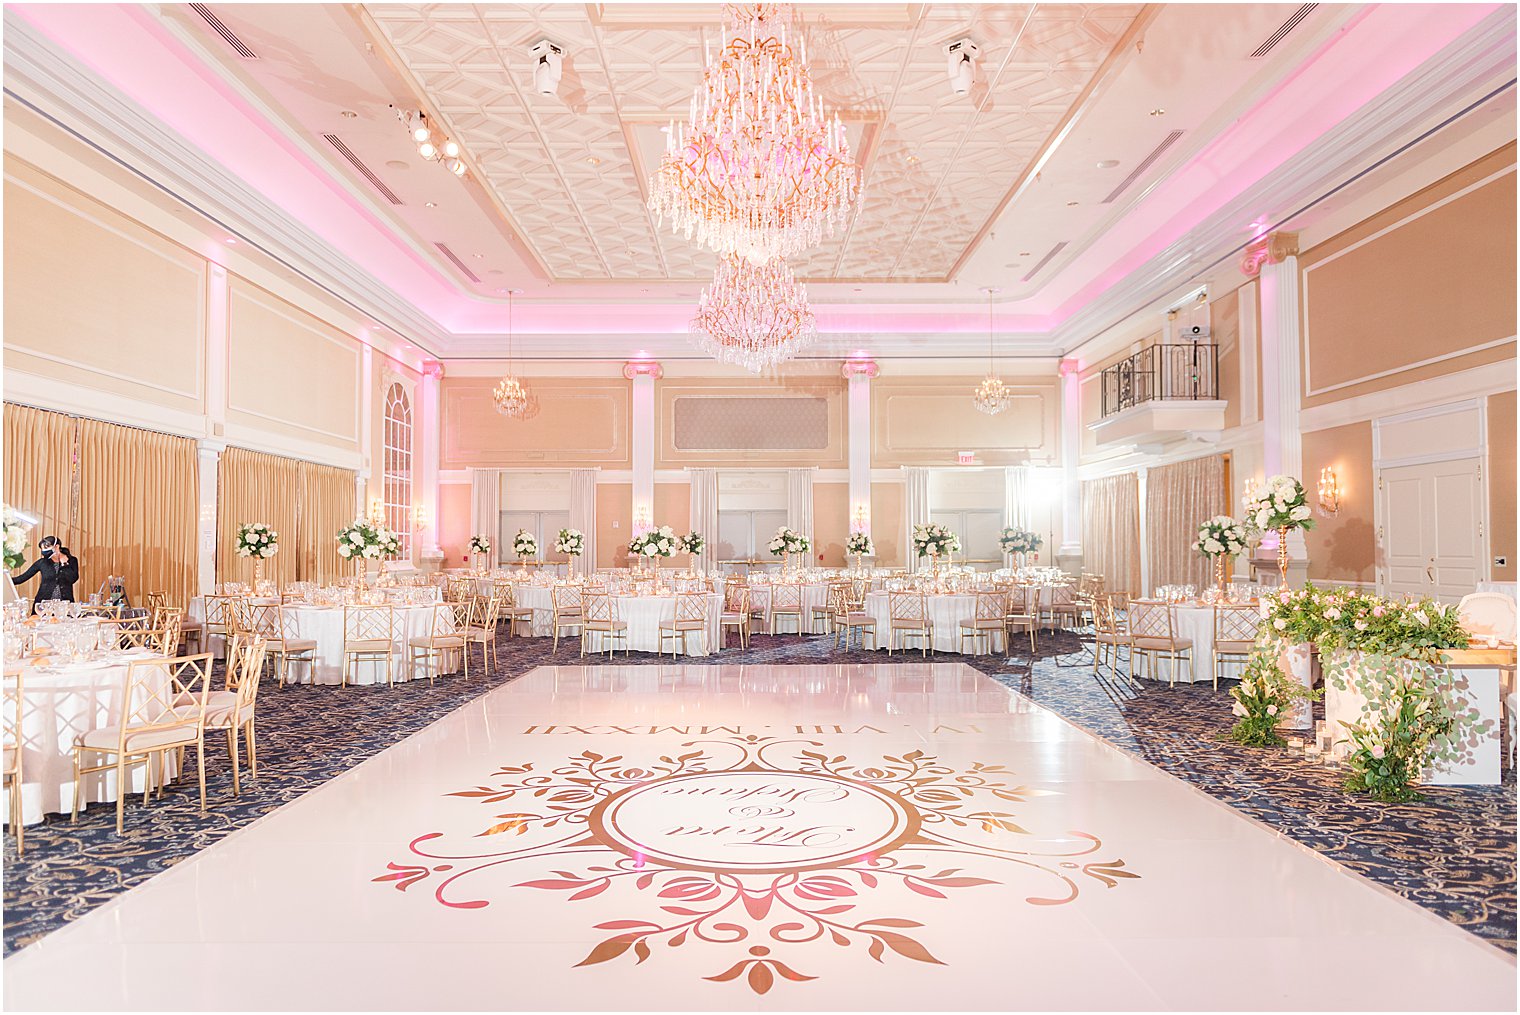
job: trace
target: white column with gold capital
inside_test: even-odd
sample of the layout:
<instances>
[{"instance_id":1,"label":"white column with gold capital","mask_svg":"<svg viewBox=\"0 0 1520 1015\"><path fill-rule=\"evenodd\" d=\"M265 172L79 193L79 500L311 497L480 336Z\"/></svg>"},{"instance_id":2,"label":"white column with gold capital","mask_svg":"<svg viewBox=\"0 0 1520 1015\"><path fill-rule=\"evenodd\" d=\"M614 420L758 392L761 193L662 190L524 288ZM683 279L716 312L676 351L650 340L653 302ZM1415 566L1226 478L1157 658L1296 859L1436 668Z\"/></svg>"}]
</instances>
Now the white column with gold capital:
<instances>
[{"instance_id":1,"label":"white column with gold capital","mask_svg":"<svg viewBox=\"0 0 1520 1015\"><path fill-rule=\"evenodd\" d=\"M1061 380L1061 464L1062 468L1061 503L1061 543L1055 555L1057 565L1074 574L1082 569L1083 541L1079 475L1081 428L1080 383L1080 361L1068 358L1061 360L1058 369Z\"/></svg>"},{"instance_id":2,"label":"white column with gold capital","mask_svg":"<svg viewBox=\"0 0 1520 1015\"><path fill-rule=\"evenodd\" d=\"M632 382L632 420L631 435L633 534L650 525L659 524L653 516L654 479L655 381L663 377L663 369L658 362L647 360L635 360L626 362L622 374Z\"/></svg>"},{"instance_id":3,"label":"white column with gold capital","mask_svg":"<svg viewBox=\"0 0 1520 1015\"><path fill-rule=\"evenodd\" d=\"M879 366L871 359L849 359L842 364L841 372L848 382L848 492L850 509L849 530L871 533L871 382L879 373Z\"/></svg>"},{"instance_id":4,"label":"white column with gold capital","mask_svg":"<svg viewBox=\"0 0 1520 1015\"><path fill-rule=\"evenodd\" d=\"M418 424L416 438L417 462L417 487L414 493L415 505L422 515L416 530L416 557L418 564L426 570L435 570L442 565L443 554L438 537L440 511L439 492L439 465L441 453L441 380L445 373L443 364L436 360L426 360L422 365L422 376L418 388Z\"/></svg>"}]
</instances>

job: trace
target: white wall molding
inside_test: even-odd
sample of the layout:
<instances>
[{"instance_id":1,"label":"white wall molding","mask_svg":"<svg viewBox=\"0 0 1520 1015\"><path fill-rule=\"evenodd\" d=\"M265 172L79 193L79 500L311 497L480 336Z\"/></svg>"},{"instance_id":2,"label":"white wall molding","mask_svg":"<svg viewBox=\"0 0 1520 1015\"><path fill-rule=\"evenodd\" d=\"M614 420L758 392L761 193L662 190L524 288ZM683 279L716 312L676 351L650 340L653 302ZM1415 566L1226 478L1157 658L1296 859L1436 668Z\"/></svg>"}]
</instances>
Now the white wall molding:
<instances>
[{"instance_id":1,"label":"white wall molding","mask_svg":"<svg viewBox=\"0 0 1520 1015\"><path fill-rule=\"evenodd\" d=\"M1402 413L1445 405L1471 398L1479 398L1517 389L1515 360L1509 359L1327 404L1304 409L1299 417L1302 432L1323 430Z\"/></svg>"}]
</instances>

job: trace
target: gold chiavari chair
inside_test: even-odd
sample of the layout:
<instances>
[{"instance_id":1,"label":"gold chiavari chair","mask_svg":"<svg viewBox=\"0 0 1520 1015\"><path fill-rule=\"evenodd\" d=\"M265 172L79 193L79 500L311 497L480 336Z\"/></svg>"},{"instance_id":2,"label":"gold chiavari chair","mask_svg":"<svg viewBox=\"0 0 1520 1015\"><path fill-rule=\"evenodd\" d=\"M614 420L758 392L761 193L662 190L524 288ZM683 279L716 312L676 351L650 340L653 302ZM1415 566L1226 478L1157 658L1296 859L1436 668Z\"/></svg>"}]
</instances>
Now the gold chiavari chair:
<instances>
[{"instance_id":1,"label":"gold chiavari chair","mask_svg":"<svg viewBox=\"0 0 1520 1015\"><path fill-rule=\"evenodd\" d=\"M1133 653L1133 649L1127 623L1127 613L1123 614L1116 610L1113 598L1107 595L1100 595L1094 601L1094 677L1098 675L1100 666L1108 655L1112 657L1109 664L1116 675L1119 671L1119 652ZM1130 680L1134 684L1132 659L1129 664Z\"/></svg>"},{"instance_id":2,"label":"gold chiavari chair","mask_svg":"<svg viewBox=\"0 0 1520 1015\"><path fill-rule=\"evenodd\" d=\"M465 675L468 679L468 646L476 644L481 645L485 670L488 676L492 671L496 631L490 620L496 613L498 608L494 597L477 595L471 599L471 610L458 629L466 644ZM456 609L456 624L459 624L459 615Z\"/></svg>"},{"instance_id":3,"label":"gold chiavari chair","mask_svg":"<svg viewBox=\"0 0 1520 1015\"><path fill-rule=\"evenodd\" d=\"M706 649L706 612L707 600L706 593L682 593L676 596L674 617L659 622L659 654L663 656L663 648L667 637L672 641L672 656L675 656L675 642L679 639L681 654L690 655L687 639L692 632L699 633L705 653Z\"/></svg>"},{"instance_id":4,"label":"gold chiavari chair","mask_svg":"<svg viewBox=\"0 0 1520 1015\"><path fill-rule=\"evenodd\" d=\"M150 612L148 626L155 629L166 630L172 629L175 633L177 645L184 646L184 609L161 604Z\"/></svg>"},{"instance_id":5,"label":"gold chiavari chair","mask_svg":"<svg viewBox=\"0 0 1520 1015\"><path fill-rule=\"evenodd\" d=\"M79 614L83 617L93 617L113 621L118 621L124 619L137 619L135 618L122 618L122 609L119 605L107 604L93 604L85 603L79 605Z\"/></svg>"},{"instance_id":6,"label":"gold chiavari chair","mask_svg":"<svg viewBox=\"0 0 1520 1015\"><path fill-rule=\"evenodd\" d=\"M407 679L415 679L416 667L421 663L431 684L442 669L445 653L456 652L468 656L463 630L474 617L474 604L473 600L462 603L437 603L433 605L429 634L408 639ZM467 671L467 657L463 664ZM460 623L462 612L464 624Z\"/></svg>"},{"instance_id":7,"label":"gold chiavari chair","mask_svg":"<svg viewBox=\"0 0 1520 1015\"><path fill-rule=\"evenodd\" d=\"M234 630L236 604L240 601L239 597L217 594L204 597L204 619L201 632L206 640L202 647L209 650L211 646L209 638L218 637L224 639L222 656L225 661L226 651L225 640L230 637Z\"/></svg>"},{"instance_id":8,"label":"gold chiavari chair","mask_svg":"<svg viewBox=\"0 0 1520 1015\"><path fill-rule=\"evenodd\" d=\"M448 579L445 595L447 600L456 602L475 595L477 591L476 579L472 577L452 577Z\"/></svg>"},{"instance_id":9,"label":"gold chiavari chair","mask_svg":"<svg viewBox=\"0 0 1520 1015\"><path fill-rule=\"evenodd\" d=\"M22 788L24 784L23 769L23 679L21 667L17 667L12 671L7 671L4 676L3 720L0 724L0 746L3 750L3 784L9 798L9 826L16 839L18 855L24 855L24 834Z\"/></svg>"},{"instance_id":10,"label":"gold chiavari chair","mask_svg":"<svg viewBox=\"0 0 1520 1015\"><path fill-rule=\"evenodd\" d=\"M872 650L876 648L877 640L875 619L851 601L849 587L844 582L830 586L828 593L832 614L829 627L835 636L837 646L848 651L851 631L860 631L862 648L865 649L865 635L870 634Z\"/></svg>"},{"instance_id":11,"label":"gold chiavari chair","mask_svg":"<svg viewBox=\"0 0 1520 1015\"><path fill-rule=\"evenodd\" d=\"M503 620L507 622L509 639L516 634L516 626L520 623L526 624L530 636L533 628L533 608L518 605L516 595L516 585L508 581L496 581L492 583L494 596L497 602L497 612L493 620L493 626Z\"/></svg>"},{"instance_id":12,"label":"gold chiavari chair","mask_svg":"<svg viewBox=\"0 0 1520 1015\"><path fill-rule=\"evenodd\" d=\"M1082 608L1077 599L1077 587L1068 583L1062 583L1051 587L1046 619L1050 628L1068 630L1077 626L1082 613Z\"/></svg>"},{"instance_id":13,"label":"gold chiavari chair","mask_svg":"<svg viewBox=\"0 0 1520 1015\"><path fill-rule=\"evenodd\" d=\"M117 834L123 832L125 799L128 795L127 769L140 764L145 767L144 805L150 800L155 784L155 761L160 778L166 770L167 754L195 746L198 756L201 815L205 814L205 783L204 724L212 661L210 653L171 659L134 660L130 662L124 688L122 718L118 724L96 728L79 736L74 745L74 794L72 818L77 821L83 775L115 771L117 792ZM86 753L103 756L105 762L87 766L82 759Z\"/></svg>"},{"instance_id":14,"label":"gold chiavari chair","mask_svg":"<svg viewBox=\"0 0 1520 1015\"><path fill-rule=\"evenodd\" d=\"M889 655L899 645L899 635L904 639L917 636L923 640L923 653L925 657L933 639L933 627L926 594L918 592L890 592L889 597Z\"/></svg>"},{"instance_id":15,"label":"gold chiavari chair","mask_svg":"<svg viewBox=\"0 0 1520 1015\"><path fill-rule=\"evenodd\" d=\"M167 593L162 591L151 591L146 594L146 607L149 612L150 616L156 615L157 611L167 605Z\"/></svg>"},{"instance_id":16,"label":"gold chiavari chair","mask_svg":"<svg viewBox=\"0 0 1520 1015\"><path fill-rule=\"evenodd\" d=\"M117 646L124 650L132 650L145 649L162 658L178 656L178 629L125 628L118 631Z\"/></svg>"},{"instance_id":17,"label":"gold chiavari chair","mask_svg":"<svg viewBox=\"0 0 1520 1015\"><path fill-rule=\"evenodd\" d=\"M582 652L584 657L588 639L592 633L601 635L607 646L608 656L611 660L619 637L624 642L625 656L628 652L628 623L619 618L616 599L607 594L583 595L584 621L581 634Z\"/></svg>"},{"instance_id":18,"label":"gold chiavari chair","mask_svg":"<svg viewBox=\"0 0 1520 1015\"><path fill-rule=\"evenodd\" d=\"M581 587L573 585L557 584L551 589L553 636L553 651L557 652L558 643L562 631L579 631L584 619Z\"/></svg>"},{"instance_id":19,"label":"gold chiavari chair","mask_svg":"<svg viewBox=\"0 0 1520 1015\"><path fill-rule=\"evenodd\" d=\"M722 637L722 647L726 647L727 632L730 627L737 629L739 634L741 649L748 648L750 628L750 591L747 587L731 581L724 589L725 606L720 619L720 629Z\"/></svg>"},{"instance_id":20,"label":"gold chiavari chair","mask_svg":"<svg viewBox=\"0 0 1520 1015\"><path fill-rule=\"evenodd\" d=\"M773 586L764 583L758 584L750 582L747 586L749 594L751 634L756 626L764 630L769 623L770 609L773 591Z\"/></svg>"},{"instance_id":21,"label":"gold chiavari chair","mask_svg":"<svg viewBox=\"0 0 1520 1015\"><path fill-rule=\"evenodd\" d=\"M971 640L974 649L978 643L986 642L988 654L995 651L995 635L1004 636L1006 649L1008 600L1006 594L998 591L979 591L975 593L973 617L958 621L959 647L964 652L967 639Z\"/></svg>"},{"instance_id":22,"label":"gold chiavari chair","mask_svg":"<svg viewBox=\"0 0 1520 1015\"><path fill-rule=\"evenodd\" d=\"M1154 673L1157 657L1163 653L1168 657L1170 685L1175 687L1178 658L1187 660L1190 676L1192 671L1192 639L1178 638L1175 633L1170 605L1163 602L1137 600L1129 604L1128 619L1131 638L1130 664L1132 677L1134 672L1134 661L1137 654L1145 657L1147 676L1156 680Z\"/></svg>"},{"instance_id":23,"label":"gold chiavari chair","mask_svg":"<svg viewBox=\"0 0 1520 1015\"><path fill-rule=\"evenodd\" d=\"M240 796L240 772L239 739L245 744L251 779L257 777L257 755L255 729L256 701L267 649L265 639L243 633L234 636L224 673L224 690L213 690L207 695L204 726L207 732L225 731L229 761L233 771L234 796Z\"/></svg>"},{"instance_id":24,"label":"gold chiavari chair","mask_svg":"<svg viewBox=\"0 0 1520 1015\"><path fill-rule=\"evenodd\" d=\"M769 607L768 628L771 635L776 634L776 622L779 617L791 616L796 618L798 637L804 635L802 600L802 586L798 584L782 583L772 585Z\"/></svg>"},{"instance_id":25,"label":"gold chiavari chair","mask_svg":"<svg viewBox=\"0 0 1520 1015\"><path fill-rule=\"evenodd\" d=\"M820 633L818 629L821 620L823 626L822 633L826 634L833 633L832 625L835 614L832 604L832 592L835 587L841 587L848 588L848 582L835 580L825 584L825 603L813 606L810 613L809 633Z\"/></svg>"},{"instance_id":26,"label":"gold chiavari chair","mask_svg":"<svg viewBox=\"0 0 1520 1015\"><path fill-rule=\"evenodd\" d=\"M1254 650L1262 619L1258 608L1248 605L1216 604L1214 608L1211 671L1213 686L1217 691L1221 663L1228 662L1246 664Z\"/></svg>"},{"instance_id":27,"label":"gold chiavari chair","mask_svg":"<svg viewBox=\"0 0 1520 1015\"><path fill-rule=\"evenodd\" d=\"M315 639L301 637L299 618L293 609L283 603L274 608L277 612L277 625L278 637L267 642L266 653L274 662L280 687L285 687L292 664L306 664L311 684L316 682L315 672L317 644Z\"/></svg>"},{"instance_id":28,"label":"gold chiavari chair","mask_svg":"<svg viewBox=\"0 0 1520 1015\"><path fill-rule=\"evenodd\" d=\"M1031 654L1035 654L1039 624L1039 588L1034 586L1014 584L1007 589L1007 609L1004 626L1005 656L1010 655L1014 631L1027 633Z\"/></svg>"},{"instance_id":29,"label":"gold chiavari chair","mask_svg":"<svg viewBox=\"0 0 1520 1015\"><path fill-rule=\"evenodd\" d=\"M368 605L344 605L343 610L344 628L342 686L347 686L351 669L366 661L384 663L388 686L394 684L392 652L395 628L393 607L389 604L380 606Z\"/></svg>"}]
</instances>

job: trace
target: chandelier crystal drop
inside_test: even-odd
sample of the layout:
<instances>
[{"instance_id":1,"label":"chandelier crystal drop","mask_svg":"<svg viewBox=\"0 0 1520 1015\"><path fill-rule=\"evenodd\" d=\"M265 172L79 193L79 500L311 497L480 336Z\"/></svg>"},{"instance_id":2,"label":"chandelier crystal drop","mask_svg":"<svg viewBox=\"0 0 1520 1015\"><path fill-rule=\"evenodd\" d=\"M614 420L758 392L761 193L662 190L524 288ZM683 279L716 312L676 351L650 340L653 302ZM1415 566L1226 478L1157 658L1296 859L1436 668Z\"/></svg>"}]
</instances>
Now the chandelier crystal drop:
<instances>
[{"instance_id":1,"label":"chandelier crystal drop","mask_svg":"<svg viewBox=\"0 0 1520 1015\"><path fill-rule=\"evenodd\" d=\"M1008 407L1011 401L1012 393L996 373L994 368L993 347L993 310L992 297L997 290L988 289L988 319L989 365L988 374L977 387L972 396L973 404L977 410L990 416L998 415Z\"/></svg>"},{"instance_id":2,"label":"chandelier crystal drop","mask_svg":"<svg viewBox=\"0 0 1520 1015\"><path fill-rule=\"evenodd\" d=\"M780 363L791 358L816 335L816 323L803 286L799 285L784 260L776 259L760 265L744 258L730 255L721 258L713 281L703 292L696 316L689 327L699 347L719 361L738 365L757 373L775 368Z\"/></svg>"},{"instance_id":3,"label":"chandelier crystal drop","mask_svg":"<svg viewBox=\"0 0 1520 1015\"><path fill-rule=\"evenodd\" d=\"M707 53L703 78L694 95L687 121L669 125L666 151L651 179L649 207L662 224L667 217L675 231L720 254L736 254L760 263L811 248L846 221L859 195L859 172L837 113L830 119L815 96L800 32L789 32L792 18L789 4L725 4L723 49L715 56Z\"/></svg>"},{"instance_id":4,"label":"chandelier crystal drop","mask_svg":"<svg viewBox=\"0 0 1520 1015\"><path fill-rule=\"evenodd\" d=\"M520 379L513 372L513 300L516 290L508 293L509 322L508 337L508 365L507 372L500 380L493 390L493 398L498 412L511 419L522 420L532 414L535 407L535 402Z\"/></svg>"}]
</instances>

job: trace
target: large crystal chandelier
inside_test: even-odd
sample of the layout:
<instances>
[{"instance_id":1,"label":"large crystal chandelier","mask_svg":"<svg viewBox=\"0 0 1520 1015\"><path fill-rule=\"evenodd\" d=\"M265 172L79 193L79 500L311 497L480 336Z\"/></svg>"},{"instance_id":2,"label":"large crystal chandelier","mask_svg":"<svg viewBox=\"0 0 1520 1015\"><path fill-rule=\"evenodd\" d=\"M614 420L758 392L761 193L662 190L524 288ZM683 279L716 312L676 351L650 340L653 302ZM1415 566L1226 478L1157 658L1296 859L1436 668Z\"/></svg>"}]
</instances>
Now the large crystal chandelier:
<instances>
[{"instance_id":1,"label":"large crystal chandelier","mask_svg":"<svg viewBox=\"0 0 1520 1015\"><path fill-rule=\"evenodd\" d=\"M668 216L674 230L721 254L738 254L760 263L814 246L846 220L859 192L859 173L837 114L830 120L814 95L803 41L798 48L787 38L791 14L789 4L725 4L724 45L715 58L707 53L703 80L694 94L688 121L670 124L666 151L651 181L649 206L662 223Z\"/></svg>"},{"instance_id":2,"label":"large crystal chandelier","mask_svg":"<svg viewBox=\"0 0 1520 1015\"><path fill-rule=\"evenodd\" d=\"M493 398L498 412L508 418L520 420L529 417L533 408L533 401L522 381L513 373L513 298L520 290L513 289L508 292L509 325L508 332L508 364L507 371L493 390Z\"/></svg>"},{"instance_id":3,"label":"large crystal chandelier","mask_svg":"<svg viewBox=\"0 0 1520 1015\"><path fill-rule=\"evenodd\" d=\"M731 255L721 258L713 282L703 291L697 314L689 326L700 347L720 361L736 364L756 373L771 369L795 355L816 333L815 320L803 286L799 285L784 260L776 259L760 265L744 258Z\"/></svg>"},{"instance_id":4,"label":"large crystal chandelier","mask_svg":"<svg viewBox=\"0 0 1520 1015\"><path fill-rule=\"evenodd\" d=\"M1006 409L1010 403L1012 394L1002 380L995 374L993 354L993 308L992 297L999 290L990 288L984 290L988 298L988 321L989 365L988 374L981 382L974 392L972 398L975 408L988 415L997 415Z\"/></svg>"}]
</instances>

